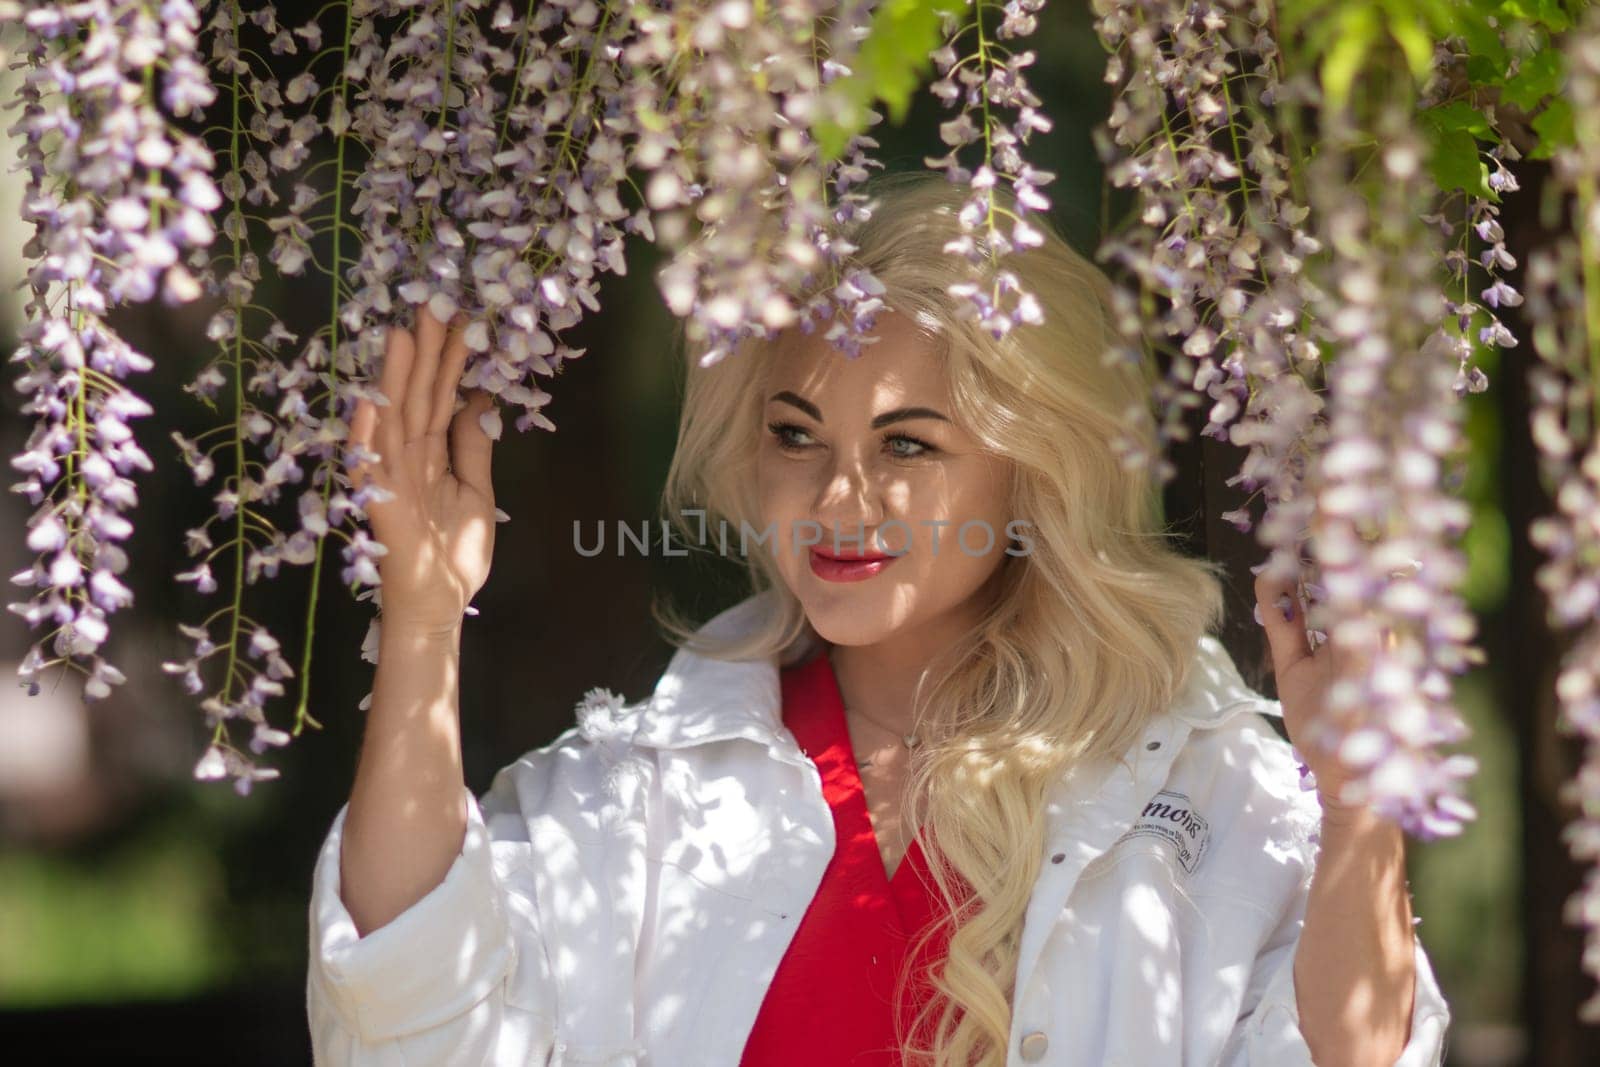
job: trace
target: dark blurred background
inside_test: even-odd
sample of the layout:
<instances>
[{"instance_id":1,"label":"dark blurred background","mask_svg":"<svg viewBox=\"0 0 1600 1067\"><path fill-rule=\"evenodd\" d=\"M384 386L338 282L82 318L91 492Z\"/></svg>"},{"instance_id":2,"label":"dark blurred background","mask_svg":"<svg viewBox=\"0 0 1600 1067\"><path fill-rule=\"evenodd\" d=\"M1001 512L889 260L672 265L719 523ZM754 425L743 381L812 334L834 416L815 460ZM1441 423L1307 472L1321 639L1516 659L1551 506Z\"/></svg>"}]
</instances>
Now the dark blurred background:
<instances>
[{"instance_id":1,"label":"dark blurred background","mask_svg":"<svg viewBox=\"0 0 1600 1067\"><path fill-rule=\"evenodd\" d=\"M197 489L167 435L175 428L190 436L216 423L204 406L180 390L209 356L203 338L209 307L135 310L118 319L130 339L157 362L135 385L159 413L133 425L158 470L143 476L128 582L138 603L115 616L108 656L129 678L108 700L85 705L76 673L31 699L15 685L0 690L0 1057L10 1063L307 1064L304 1000L309 883L316 852L350 785L373 668L358 656L371 612L338 584L336 552L330 552L315 630L312 713L325 725L265 758L283 774L241 799L224 783L196 784L190 773L207 739L198 706L158 664L190 654L175 625L197 622L224 602L178 582L184 532L206 518L217 482ZM654 287L655 251L635 241L626 277L606 276L603 307L567 338L587 351L550 388L557 433L508 431L496 448L494 482L510 523L499 526L493 575L465 629L461 696L467 784L482 793L495 770L571 725L574 704L588 687L604 684L634 700L647 694L671 653L648 614L656 590L703 618L742 596L729 569L655 555L580 557L572 547L572 524L651 519L673 446L680 384L670 345L673 324ZM1561 643L1546 630L1525 532L1528 518L1549 508L1533 477L1522 366L1533 354L1525 342L1499 367L1491 350L1482 357L1493 387L1468 401L1473 454L1468 490L1475 510L1468 595L1481 620L1491 665L1461 680L1459 694L1481 769L1471 788L1480 816L1459 838L1409 847L1418 927L1454 1011L1448 1062L1454 1067L1600 1064L1597 1029L1576 1023L1576 1005L1590 990L1578 967L1581 939L1560 912L1580 880L1556 834L1572 813L1556 797L1577 763L1575 744L1555 733L1550 681ZM1101 50L1081 4L1044 11L1029 76L1056 128L1028 146L1029 161L1059 176L1047 189L1061 230L1086 254L1127 202L1120 194L1105 198L1089 131L1109 109ZM1227 561L1232 577L1227 643L1250 679L1266 692L1261 637L1250 616L1250 567L1262 553L1216 516L1238 503L1223 483L1238 459L1211 440L1178 450L1182 474L1167 488L1168 517L1191 551ZM0 189L1 333L10 352L21 307L20 175L6 170ZM245 607L294 650L302 636L309 568L286 568L274 582L252 588ZM949 115L922 93L903 128L874 131L890 169L920 168L922 156L941 153L935 125ZM1536 209L1542 166L1519 165L1524 188L1504 209L1510 247L1520 260L1538 236ZM6 574L28 568L25 498L0 498ZM0 628L0 666L12 672L34 636L12 615ZM267 280L256 297L271 308L316 307L315 285L289 290ZM9 389L0 440L15 455L30 429ZM298 26L315 7L280 2L284 23ZM1527 338L1513 308L1507 324Z\"/></svg>"}]
</instances>

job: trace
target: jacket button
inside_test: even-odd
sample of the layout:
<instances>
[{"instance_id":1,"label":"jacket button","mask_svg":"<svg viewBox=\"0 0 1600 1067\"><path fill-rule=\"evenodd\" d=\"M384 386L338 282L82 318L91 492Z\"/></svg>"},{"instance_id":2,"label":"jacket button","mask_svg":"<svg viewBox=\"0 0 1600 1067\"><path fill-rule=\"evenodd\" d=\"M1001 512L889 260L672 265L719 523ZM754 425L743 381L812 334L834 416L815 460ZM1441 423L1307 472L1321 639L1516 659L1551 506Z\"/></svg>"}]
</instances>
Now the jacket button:
<instances>
[{"instance_id":1,"label":"jacket button","mask_svg":"<svg viewBox=\"0 0 1600 1067\"><path fill-rule=\"evenodd\" d=\"M1051 863L1058 864L1064 861L1065 857L1065 853L1058 852L1051 856Z\"/></svg>"},{"instance_id":2,"label":"jacket button","mask_svg":"<svg viewBox=\"0 0 1600 1067\"><path fill-rule=\"evenodd\" d=\"M1048 1040L1045 1034L1039 1031L1033 1031L1023 1037L1020 1044L1020 1052L1023 1059L1030 1062L1036 1061L1042 1058L1048 1046Z\"/></svg>"},{"instance_id":3,"label":"jacket button","mask_svg":"<svg viewBox=\"0 0 1600 1067\"><path fill-rule=\"evenodd\" d=\"M1159 741L1152 741L1147 744L1147 750L1153 751L1159 749L1161 742Z\"/></svg>"}]
</instances>

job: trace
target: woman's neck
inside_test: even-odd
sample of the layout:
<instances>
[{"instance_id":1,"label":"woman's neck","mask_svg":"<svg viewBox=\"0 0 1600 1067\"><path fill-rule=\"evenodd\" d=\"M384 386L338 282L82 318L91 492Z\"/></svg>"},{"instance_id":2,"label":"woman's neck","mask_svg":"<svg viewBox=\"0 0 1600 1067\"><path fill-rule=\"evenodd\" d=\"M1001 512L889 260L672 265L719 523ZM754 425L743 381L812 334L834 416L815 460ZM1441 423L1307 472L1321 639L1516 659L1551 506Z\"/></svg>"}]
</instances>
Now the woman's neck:
<instances>
[{"instance_id":1,"label":"woman's neck","mask_svg":"<svg viewBox=\"0 0 1600 1067\"><path fill-rule=\"evenodd\" d=\"M898 633L888 640L870 645L827 645L823 653L830 656L844 706L881 726L911 735L918 724L912 699L919 679L926 675L931 678L940 665L941 659L970 628L972 621L953 618L909 632Z\"/></svg>"}]
</instances>

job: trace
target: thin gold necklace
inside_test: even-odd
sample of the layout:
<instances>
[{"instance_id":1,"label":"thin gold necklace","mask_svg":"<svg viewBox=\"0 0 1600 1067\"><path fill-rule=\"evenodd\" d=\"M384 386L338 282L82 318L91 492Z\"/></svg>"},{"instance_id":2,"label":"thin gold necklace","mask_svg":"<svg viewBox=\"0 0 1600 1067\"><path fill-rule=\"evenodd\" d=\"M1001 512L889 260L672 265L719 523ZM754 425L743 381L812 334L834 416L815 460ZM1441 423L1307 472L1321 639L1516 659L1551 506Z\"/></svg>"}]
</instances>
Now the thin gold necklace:
<instances>
[{"instance_id":1,"label":"thin gold necklace","mask_svg":"<svg viewBox=\"0 0 1600 1067\"><path fill-rule=\"evenodd\" d=\"M917 732L918 723L914 723L911 733L903 733L889 727L872 717L858 711L854 713L881 729L896 736L908 751L915 748L922 741ZM858 768L864 769L873 765L870 758L866 760L857 760ZM847 720L852 712L847 706L842 709ZM830 664L832 670L831 652L824 654L829 656ZM917 719L920 723L920 712Z\"/></svg>"},{"instance_id":2,"label":"thin gold necklace","mask_svg":"<svg viewBox=\"0 0 1600 1067\"><path fill-rule=\"evenodd\" d=\"M909 751L915 748L921 741L914 728L912 733L903 733L889 728L880 722L862 713L856 712L863 718L887 732L896 735L901 744ZM858 771L868 769L874 766L873 758L869 758L856 760ZM847 720L850 713L850 709L846 708L845 713Z\"/></svg>"}]
</instances>

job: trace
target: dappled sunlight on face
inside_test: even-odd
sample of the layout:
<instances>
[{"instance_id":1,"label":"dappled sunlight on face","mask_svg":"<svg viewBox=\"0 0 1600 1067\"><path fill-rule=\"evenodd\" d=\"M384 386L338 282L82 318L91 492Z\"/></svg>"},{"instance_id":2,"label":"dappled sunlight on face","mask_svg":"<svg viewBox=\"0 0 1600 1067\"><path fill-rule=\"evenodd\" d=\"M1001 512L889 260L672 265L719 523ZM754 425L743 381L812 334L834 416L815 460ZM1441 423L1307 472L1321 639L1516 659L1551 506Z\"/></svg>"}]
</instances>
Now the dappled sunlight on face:
<instances>
[{"instance_id":1,"label":"dappled sunlight on face","mask_svg":"<svg viewBox=\"0 0 1600 1067\"><path fill-rule=\"evenodd\" d=\"M944 371L933 344L907 316L885 311L874 332L881 340L850 361L817 336L799 337L775 356L761 389L762 417L757 463L762 530L774 530L769 547L783 580L804 606L809 621L824 639L840 645L869 645L903 633L970 616L979 592L1007 558L1007 523L1018 516L1009 515L1010 463L988 451L955 419ZM874 573L844 569L813 557L853 554L896 556Z\"/></svg>"}]
</instances>

